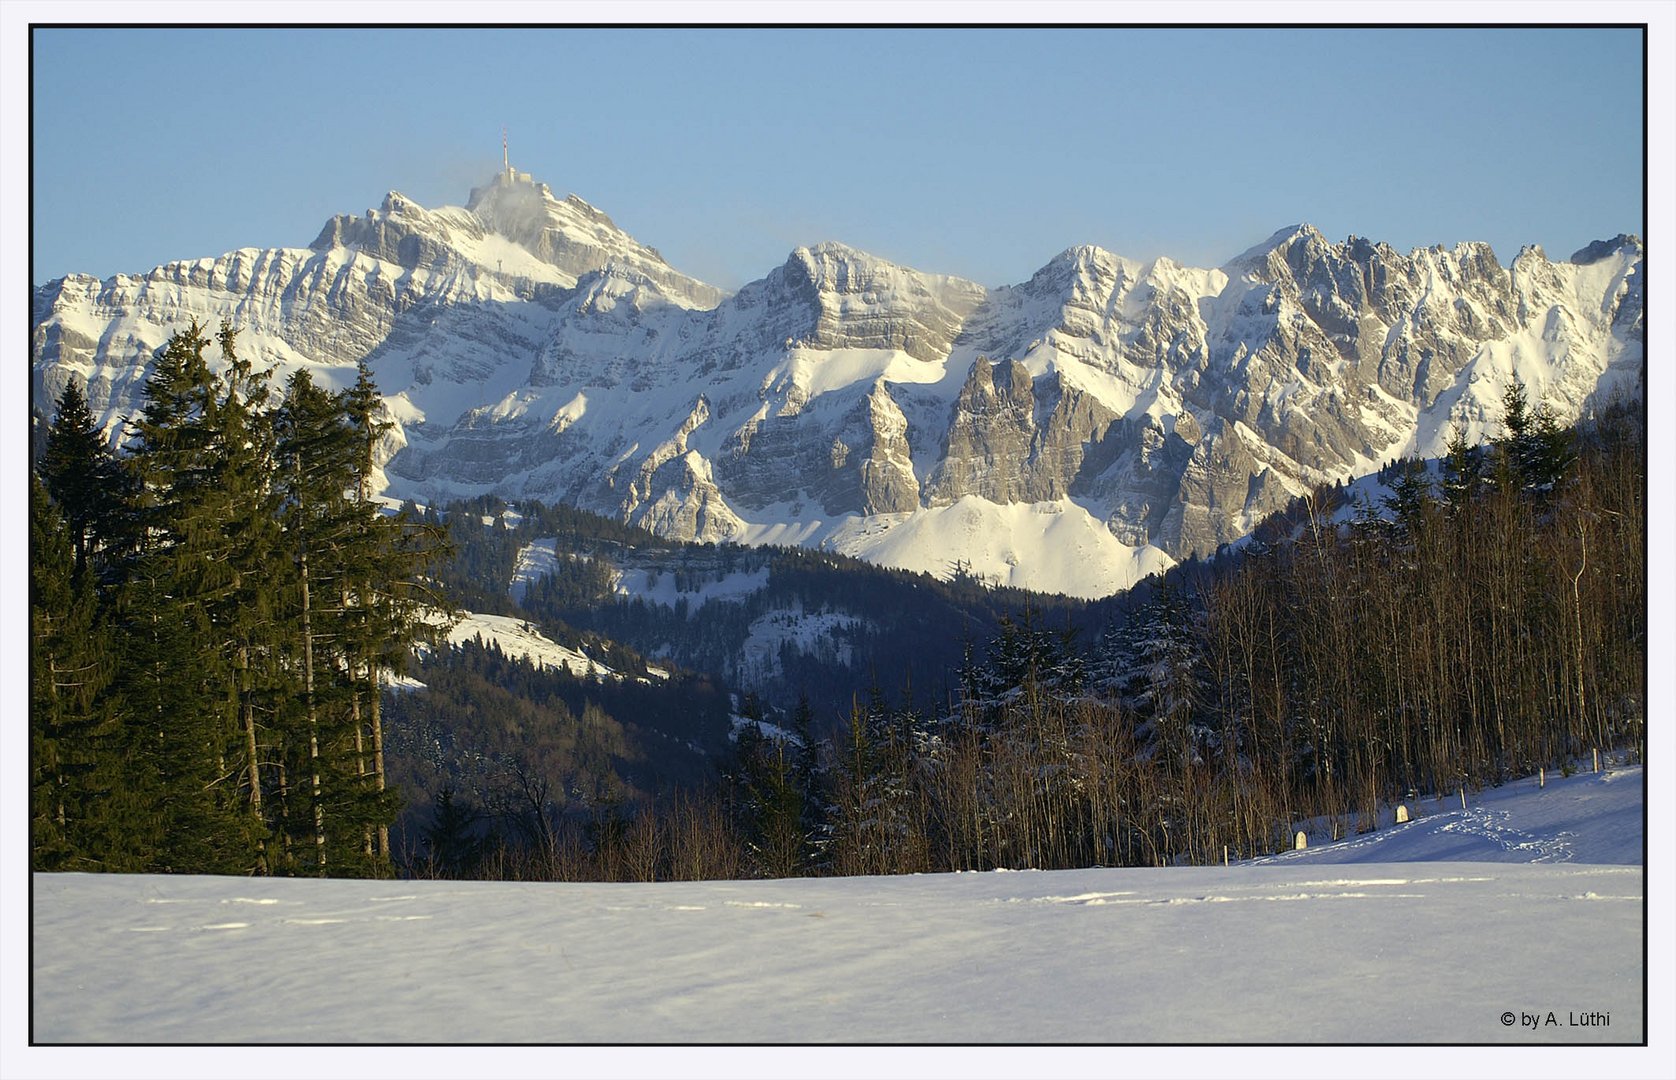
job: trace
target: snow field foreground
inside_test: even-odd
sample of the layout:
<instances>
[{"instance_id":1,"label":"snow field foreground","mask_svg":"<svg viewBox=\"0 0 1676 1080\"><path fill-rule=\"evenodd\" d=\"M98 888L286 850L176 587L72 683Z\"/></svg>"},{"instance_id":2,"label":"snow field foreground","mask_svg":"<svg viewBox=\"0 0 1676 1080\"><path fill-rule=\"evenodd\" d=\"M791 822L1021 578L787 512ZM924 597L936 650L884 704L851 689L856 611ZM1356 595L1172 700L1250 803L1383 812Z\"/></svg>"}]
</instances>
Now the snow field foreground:
<instances>
[{"instance_id":1,"label":"snow field foreground","mask_svg":"<svg viewBox=\"0 0 1676 1080\"><path fill-rule=\"evenodd\" d=\"M627 885L300 881L42 876L36 883L34 1038L42 1042L1239 1042L1639 1042L1642 1038L1642 870L1632 867L1460 864L1442 868L1375 863L1356 875L1294 867L1009 873L879 879ZM1500 1021L1505 1011L1556 1015L1560 1025L1533 1029ZM1574 1017L1607 1014L1600 1026L1575 1026Z\"/></svg>"},{"instance_id":2,"label":"snow field foreground","mask_svg":"<svg viewBox=\"0 0 1676 1080\"><path fill-rule=\"evenodd\" d=\"M1641 767L1470 794L1468 811L1431 806L1418 821L1256 865L658 884L475 883L44 874L33 877L33 1039L38 1043L920 1043L1637 1044L1646 1037ZM1595 1050L1593 1074L1614 1075L1619 1052Z\"/></svg>"}]
</instances>

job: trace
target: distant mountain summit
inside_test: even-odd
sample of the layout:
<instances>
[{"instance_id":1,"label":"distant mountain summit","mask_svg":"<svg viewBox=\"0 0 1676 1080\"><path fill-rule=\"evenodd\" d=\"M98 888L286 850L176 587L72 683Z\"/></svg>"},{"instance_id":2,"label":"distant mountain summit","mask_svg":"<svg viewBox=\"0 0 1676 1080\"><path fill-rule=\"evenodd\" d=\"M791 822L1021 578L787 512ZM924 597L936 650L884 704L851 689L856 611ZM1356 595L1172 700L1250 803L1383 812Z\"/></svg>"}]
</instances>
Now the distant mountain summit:
<instances>
[{"instance_id":1,"label":"distant mountain summit","mask_svg":"<svg viewBox=\"0 0 1676 1080\"><path fill-rule=\"evenodd\" d=\"M338 249L357 251L410 269L468 267L475 273L493 272L496 277L572 285L584 274L607 267L640 273L658 281L665 291L692 306L709 307L719 302L725 293L672 270L657 251L642 244L618 228L609 217L573 194L559 201L545 184L508 170L483 187L473 189L467 205L429 211L396 192L389 193L380 208L361 217L341 215L330 220L309 248L322 253Z\"/></svg>"},{"instance_id":2,"label":"distant mountain summit","mask_svg":"<svg viewBox=\"0 0 1676 1080\"><path fill-rule=\"evenodd\" d=\"M956 564L1006 584L1081 595L1108 594L1177 559L1214 550L1313 485L1363 474L1401 453L1439 454L1457 422L1473 436L1495 435L1503 389L1514 378L1569 421L1616 393L1640 396L1645 362L1641 241L1628 235L1592 244L1563 263L1527 247L1505 268L1484 243L1399 251L1355 236L1335 244L1306 223L1285 228L1215 270L1130 260L1089 245L1066 250L1021 284L997 289L911 270L834 242L798 248L777 268L731 295L681 273L578 196L563 198L509 166L461 205L427 209L392 191L377 210L332 218L308 248L248 249L101 280L76 274L35 288L32 303L33 410L46 416L70 376L85 382L91 407L113 428L137 410L151 354L188 321L233 320L244 357L347 385L359 360L370 365L398 425L384 447L387 494L427 501L485 493L572 503L681 538L818 545L893 565L947 575Z\"/></svg>"}]
</instances>

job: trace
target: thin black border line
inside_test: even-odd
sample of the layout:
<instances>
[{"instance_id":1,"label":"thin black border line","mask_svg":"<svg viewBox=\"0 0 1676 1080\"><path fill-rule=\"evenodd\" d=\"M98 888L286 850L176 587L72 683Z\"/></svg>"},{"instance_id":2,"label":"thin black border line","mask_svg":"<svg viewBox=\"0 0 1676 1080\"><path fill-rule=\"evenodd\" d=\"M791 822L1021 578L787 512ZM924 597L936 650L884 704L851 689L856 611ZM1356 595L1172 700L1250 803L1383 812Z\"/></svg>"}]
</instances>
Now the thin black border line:
<instances>
[{"instance_id":1,"label":"thin black border line","mask_svg":"<svg viewBox=\"0 0 1676 1080\"><path fill-rule=\"evenodd\" d=\"M409 31L526 30L729 31L752 30L774 31L823 30L890 31L917 30L937 31L1092 30L1152 31L1238 30L1242 31L1341 30L1348 32L1398 30L1648 30L1650 22L1594 23L1531 22L1521 23L1144 23L1054 23L1050 22L942 23L852 23L830 22L788 23L630 23L621 22L577 23L278 23L274 22L214 24L125 22L103 23L42 22L28 24L32 35L35 30L203 30L207 31L282 30L319 31L342 30Z\"/></svg>"},{"instance_id":2,"label":"thin black border line","mask_svg":"<svg viewBox=\"0 0 1676 1080\"><path fill-rule=\"evenodd\" d=\"M32 265L35 230L35 51L37 30L422 30L552 29L557 30L975 30L1347 30L1640 30L1642 46L1642 230L1649 231L1650 23L1529 22L1525 23L1008 23L434 23L412 24L364 23L253 23L33 22L28 24L29 48L29 235ZM279 1042L275 1043L142 1042L40 1043L34 1038L34 940L31 932L28 951L30 965L29 1048L229 1048L241 1046L308 1047L504 1047L629 1047L636 1048L837 1046L890 1048L969 1046L1072 1048L1136 1047L1159 1048L1389 1048L1420 1049L1447 1047L1517 1048L1523 1044L1462 1042L1312 1043L1035 1042L982 1044L951 1042L905 1043L743 1043L739 1042L609 1043L584 1042L538 1043ZM1642 927L1643 1035L1641 1043L1542 1043L1542 1047L1596 1047L1607 1051L1649 1047L1650 986L1648 964L1652 880L1647 871L1649 810L1644 796L1642 806L1642 868L1644 891ZM1643 437L1643 534L1650 518L1650 468ZM1650 710L1649 642L1643 649L1643 712ZM1649 421L1645 331L1641 408L1644 432ZM24 852L32 927L35 903L34 876ZM1643 555L1642 593L1650 604L1650 570ZM34 431L31 427L25 473L33 470ZM32 406L33 363L25 374L30 386L24 396ZM1643 717L1643 746L1653 738ZM31 264L31 297L35 289Z\"/></svg>"}]
</instances>

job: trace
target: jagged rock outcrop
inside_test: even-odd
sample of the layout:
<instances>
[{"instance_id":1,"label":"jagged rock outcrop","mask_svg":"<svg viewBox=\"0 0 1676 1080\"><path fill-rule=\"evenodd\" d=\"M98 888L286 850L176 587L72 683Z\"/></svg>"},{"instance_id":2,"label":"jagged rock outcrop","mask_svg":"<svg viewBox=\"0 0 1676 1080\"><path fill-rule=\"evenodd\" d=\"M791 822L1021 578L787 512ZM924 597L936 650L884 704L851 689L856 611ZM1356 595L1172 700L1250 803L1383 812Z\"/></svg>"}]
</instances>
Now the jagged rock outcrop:
<instances>
[{"instance_id":1,"label":"jagged rock outcrop","mask_svg":"<svg viewBox=\"0 0 1676 1080\"><path fill-rule=\"evenodd\" d=\"M1028 369L1016 361L992 364L981 355L972 365L971 372L956 399L941 461L931 480L928 500L931 505L947 505L970 493L998 503L1034 501L1028 470L1036 428L1034 387Z\"/></svg>"},{"instance_id":2,"label":"jagged rock outcrop","mask_svg":"<svg viewBox=\"0 0 1676 1080\"><path fill-rule=\"evenodd\" d=\"M840 244L828 243L797 249L782 269L787 287L806 300L815 315L814 325L801 336L800 344L811 349L886 349L899 351L921 361L937 363L946 358L965 317L985 299L986 289L965 280L907 272Z\"/></svg>"}]
</instances>

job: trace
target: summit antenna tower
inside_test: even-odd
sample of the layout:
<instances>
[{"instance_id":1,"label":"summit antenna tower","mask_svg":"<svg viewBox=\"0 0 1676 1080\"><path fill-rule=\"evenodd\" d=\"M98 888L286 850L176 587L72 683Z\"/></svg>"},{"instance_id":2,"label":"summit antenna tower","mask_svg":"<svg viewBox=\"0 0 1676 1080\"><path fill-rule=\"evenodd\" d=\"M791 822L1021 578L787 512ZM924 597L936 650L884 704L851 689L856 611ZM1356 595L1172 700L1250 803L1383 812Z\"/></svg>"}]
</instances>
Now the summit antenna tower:
<instances>
[{"instance_id":1,"label":"summit antenna tower","mask_svg":"<svg viewBox=\"0 0 1676 1080\"><path fill-rule=\"evenodd\" d=\"M507 129L503 124L502 135L503 159L503 172L494 180L495 185L508 186L519 184L528 185L533 183L531 174L514 170L510 164Z\"/></svg>"}]
</instances>

